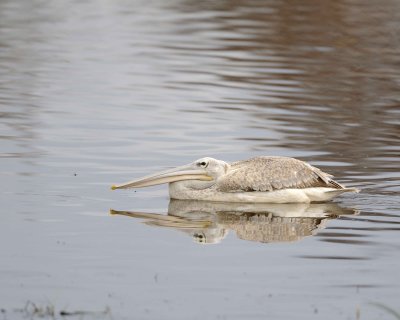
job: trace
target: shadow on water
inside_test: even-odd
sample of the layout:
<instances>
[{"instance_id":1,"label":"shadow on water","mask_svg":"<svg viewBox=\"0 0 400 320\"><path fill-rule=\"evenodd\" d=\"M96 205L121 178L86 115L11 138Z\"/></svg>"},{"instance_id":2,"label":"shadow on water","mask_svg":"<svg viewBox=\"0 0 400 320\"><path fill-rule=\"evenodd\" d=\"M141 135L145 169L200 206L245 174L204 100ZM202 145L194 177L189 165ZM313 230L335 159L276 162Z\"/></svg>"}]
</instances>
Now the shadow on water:
<instances>
[{"instance_id":1,"label":"shadow on water","mask_svg":"<svg viewBox=\"0 0 400 320\"><path fill-rule=\"evenodd\" d=\"M187 200L170 200L167 215L134 211L122 211L110 210L111 215L121 215L136 218L143 219L145 224L153 226L171 228L182 231L193 238L195 242L209 244L219 243L228 235L229 231L233 231L239 239L244 240L264 243L283 242L294 242L316 234L325 227L328 220L337 218L344 215L355 215L359 212L354 209L344 208L334 203L310 204L252 204L222 203Z\"/></svg>"}]
</instances>

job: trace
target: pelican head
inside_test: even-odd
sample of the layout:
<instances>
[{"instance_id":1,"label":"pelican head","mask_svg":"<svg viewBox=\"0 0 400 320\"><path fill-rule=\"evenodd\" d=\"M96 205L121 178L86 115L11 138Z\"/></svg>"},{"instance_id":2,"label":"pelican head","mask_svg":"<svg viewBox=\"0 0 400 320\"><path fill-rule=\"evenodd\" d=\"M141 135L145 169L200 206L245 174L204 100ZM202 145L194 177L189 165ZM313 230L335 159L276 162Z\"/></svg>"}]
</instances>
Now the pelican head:
<instances>
[{"instance_id":1,"label":"pelican head","mask_svg":"<svg viewBox=\"0 0 400 320\"><path fill-rule=\"evenodd\" d=\"M223 161L208 157L204 157L186 165L163 171L121 184L111 186L112 190L118 189L137 188L145 187L167 183L171 183L178 182L182 184L186 187L199 190L208 188L214 184L218 178L226 173L229 167L229 164Z\"/></svg>"}]
</instances>

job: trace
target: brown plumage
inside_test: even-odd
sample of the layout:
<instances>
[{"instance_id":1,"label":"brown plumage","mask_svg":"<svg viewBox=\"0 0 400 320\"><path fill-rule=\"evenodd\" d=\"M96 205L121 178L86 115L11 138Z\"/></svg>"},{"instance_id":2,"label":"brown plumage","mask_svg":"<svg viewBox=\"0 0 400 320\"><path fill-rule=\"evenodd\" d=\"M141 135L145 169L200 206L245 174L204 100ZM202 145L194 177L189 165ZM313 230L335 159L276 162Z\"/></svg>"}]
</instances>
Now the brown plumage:
<instances>
[{"instance_id":1,"label":"brown plumage","mask_svg":"<svg viewBox=\"0 0 400 320\"><path fill-rule=\"evenodd\" d=\"M301 188L324 187L339 189L345 189L342 185L331 179L332 175L325 173L319 169L299 160L293 158L283 157L266 156L262 157L257 157L242 161L235 162L231 164L225 175L219 178L216 184L217 190L223 192L233 192L270 191L290 188L303 189Z\"/></svg>"}]
</instances>

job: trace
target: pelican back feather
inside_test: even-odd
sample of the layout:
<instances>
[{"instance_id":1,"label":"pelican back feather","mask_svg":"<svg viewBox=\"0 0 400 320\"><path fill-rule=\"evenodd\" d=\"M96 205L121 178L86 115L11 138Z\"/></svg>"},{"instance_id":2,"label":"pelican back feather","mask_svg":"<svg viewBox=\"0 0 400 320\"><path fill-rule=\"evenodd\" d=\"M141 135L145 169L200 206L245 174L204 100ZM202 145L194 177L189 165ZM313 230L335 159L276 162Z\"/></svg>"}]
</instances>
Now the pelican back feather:
<instances>
[{"instance_id":1,"label":"pelican back feather","mask_svg":"<svg viewBox=\"0 0 400 320\"><path fill-rule=\"evenodd\" d=\"M267 156L263 157L257 157L242 161L235 162L231 164L226 174L218 179L216 183L217 190L224 192L244 192L258 191L262 192L269 191L292 188L300 189L302 188L323 187L339 189L343 189L344 187L332 179L332 175L325 173L319 169L297 159L286 157L278 157Z\"/></svg>"}]
</instances>

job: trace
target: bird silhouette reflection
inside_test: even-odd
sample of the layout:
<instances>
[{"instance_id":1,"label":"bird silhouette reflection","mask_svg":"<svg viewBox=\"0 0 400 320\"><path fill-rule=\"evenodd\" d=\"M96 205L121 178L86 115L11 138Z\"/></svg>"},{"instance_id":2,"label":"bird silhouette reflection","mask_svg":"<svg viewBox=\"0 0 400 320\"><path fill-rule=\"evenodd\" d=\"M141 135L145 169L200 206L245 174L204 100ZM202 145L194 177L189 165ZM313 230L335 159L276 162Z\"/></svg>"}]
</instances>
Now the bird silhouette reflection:
<instances>
[{"instance_id":1,"label":"bird silhouette reflection","mask_svg":"<svg viewBox=\"0 0 400 320\"><path fill-rule=\"evenodd\" d=\"M176 229L189 235L196 242L206 244L213 244L221 242L228 234L230 230L234 231L238 238L244 240L265 243L288 242L294 242L315 234L326 227L328 220L335 219L343 215L354 215L359 213L356 209L344 208L335 203L319 203L271 204L257 203L253 204L245 203L229 203L186 200L171 200L168 209L168 214L163 214L134 211L124 211L110 210L111 215L121 215L141 219L145 224L153 226Z\"/></svg>"}]
</instances>

